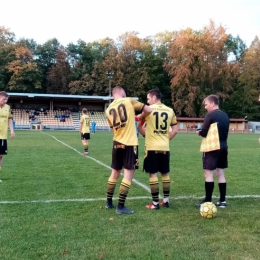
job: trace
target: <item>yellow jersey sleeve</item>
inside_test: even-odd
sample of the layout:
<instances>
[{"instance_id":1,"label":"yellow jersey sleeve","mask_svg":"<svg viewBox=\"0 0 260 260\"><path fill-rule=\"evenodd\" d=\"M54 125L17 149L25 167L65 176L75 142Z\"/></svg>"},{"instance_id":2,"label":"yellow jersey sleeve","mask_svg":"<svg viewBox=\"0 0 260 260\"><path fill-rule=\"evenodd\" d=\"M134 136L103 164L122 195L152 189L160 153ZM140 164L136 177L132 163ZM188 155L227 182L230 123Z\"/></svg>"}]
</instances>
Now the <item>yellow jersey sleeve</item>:
<instances>
[{"instance_id":1,"label":"yellow jersey sleeve","mask_svg":"<svg viewBox=\"0 0 260 260\"><path fill-rule=\"evenodd\" d=\"M142 103L138 101L133 99L129 99L135 110L135 111L139 111L141 113L142 112L145 105L145 104Z\"/></svg>"},{"instance_id":2,"label":"yellow jersey sleeve","mask_svg":"<svg viewBox=\"0 0 260 260\"><path fill-rule=\"evenodd\" d=\"M130 98L120 98L113 101L109 106L106 111L106 115L108 123L113 130L114 134L113 140L121 143L127 145L131 146L138 145L138 141L136 133L135 120L135 111L143 111L144 104L138 101L134 100Z\"/></svg>"}]
</instances>

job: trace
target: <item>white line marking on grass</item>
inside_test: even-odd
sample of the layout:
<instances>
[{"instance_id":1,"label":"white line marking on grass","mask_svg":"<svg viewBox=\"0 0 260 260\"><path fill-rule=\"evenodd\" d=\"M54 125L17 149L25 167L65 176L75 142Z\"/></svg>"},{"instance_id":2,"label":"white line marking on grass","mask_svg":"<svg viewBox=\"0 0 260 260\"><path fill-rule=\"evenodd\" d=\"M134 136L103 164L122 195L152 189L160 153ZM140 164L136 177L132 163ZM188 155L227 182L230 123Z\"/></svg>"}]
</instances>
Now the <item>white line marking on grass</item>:
<instances>
[{"instance_id":1,"label":"white line marking on grass","mask_svg":"<svg viewBox=\"0 0 260 260\"><path fill-rule=\"evenodd\" d=\"M49 134L41 132L42 133L47 135L51 137L56 140L56 141L73 150L82 156L83 156L81 152L80 152L76 149L61 141L55 137ZM92 157L88 155L89 156L85 156L85 157L90 159L103 166L107 168L108 169L112 170L113 169L109 166ZM131 181L135 183L150 193L150 188L140 182L135 179L134 179ZM121 175L123 175L122 172Z\"/></svg>"},{"instance_id":2,"label":"white line marking on grass","mask_svg":"<svg viewBox=\"0 0 260 260\"><path fill-rule=\"evenodd\" d=\"M102 201L106 201L106 198L80 198L78 199L67 199L47 200L41 200L21 201L0 201L0 204L24 204L43 203L50 203L69 202L91 202ZM246 198L260 198L260 195L235 195L233 196L227 196L225 197L231 199ZM203 197L191 196L181 196L177 197L170 197L171 200L179 200L196 199L200 199ZM149 196L137 196L135 197L128 197L127 200L134 200L151 199L151 197ZM213 198L218 198L217 196L213 196ZM114 200L119 200L115 198Z\"/></svg>"},{"instance_id":3,"label":"white line marking on grass","mask_svg":"<svg viewBox=\"0 0 260 260\"><path fill-rule=\"evenodd\" d=\"M92 202L101 201L105 201L108 199L106 198L80 198L78 199L66 199L42 200L23 201L0 201L0 204L17 204L34 203L51 203L68 202ZM149 199L151 198L147 196L142 196L140 197L134 197L126 198L129 200ZM119 200L115 198L114 200Z\"/></svg>"}]
</instances>

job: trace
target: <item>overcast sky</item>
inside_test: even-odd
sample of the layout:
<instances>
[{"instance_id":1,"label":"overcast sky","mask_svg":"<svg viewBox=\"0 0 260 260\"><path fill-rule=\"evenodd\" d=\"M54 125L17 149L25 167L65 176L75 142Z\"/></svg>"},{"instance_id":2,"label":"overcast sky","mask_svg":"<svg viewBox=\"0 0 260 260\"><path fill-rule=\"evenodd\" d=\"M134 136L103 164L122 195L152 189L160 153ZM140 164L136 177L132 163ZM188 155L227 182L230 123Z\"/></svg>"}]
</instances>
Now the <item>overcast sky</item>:
<instances>
[{"instance_id":1,"label":"overcast sky","mask_svg":"<svg viewBox=\"0 0 260 260\"><path fill-rule=\"evenodd\" d=\"M71 42L76 43L79 39L90 42L108 37L115 39L120 35L128 31L138 31L140 37L146 37L166 30L171 31L189 28L200 29L209 24L210 18L218 25L222 25L234 36L239 35L245 43L249 46L257 34L260 39L260 0L159 0L47 0L0 0L0 25L10 29L16 36L16 40L22 37L33 39L39 44L43 44L48 40L55 37L65 46Z\"/></svg>"}]
</instances>

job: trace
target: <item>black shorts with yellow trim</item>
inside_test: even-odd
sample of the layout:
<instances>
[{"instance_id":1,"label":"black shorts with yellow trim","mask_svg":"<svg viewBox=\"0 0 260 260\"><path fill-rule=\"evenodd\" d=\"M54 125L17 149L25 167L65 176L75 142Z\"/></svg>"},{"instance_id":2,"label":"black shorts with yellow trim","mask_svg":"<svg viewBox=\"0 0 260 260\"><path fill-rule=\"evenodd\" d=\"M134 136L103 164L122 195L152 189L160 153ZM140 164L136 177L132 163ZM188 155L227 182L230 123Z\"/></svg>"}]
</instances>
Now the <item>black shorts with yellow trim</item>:
<instances>
[{"instance_id":1,"label":"black shorts with yellow trim","mask_svg":"<svg viewBox=\"0 0 260 260\"><path fill-rule=\"evenodd\" d=\"M2 155L6 155L7 153L7 140L5 139L0 139L0 154Z\"/></svg>"},{"instance_id":2,"label":"black shorts with yellow trim","mask_svg":"<svg viewBox=\"0 0 260 260\"><path fill-rule=\"evenodd\" d=\"M81 140L89 140L90 138L90 133L81 133Z\"/></svg>"},{"instance_id":3,"label":"black shorts with yellow trim","mask_svg":"<svg viewBox=\"0 0 260 260\"><path fill-rule=\"evenodd\" d=\"M117 170L121 170L122 168L131 170L132 169L138 169L138 163L139 165L138 156L138 146L130 146L122 144L116 141L113 142L112 157L112 161L111 168Z\"/></svg>"},{"instance_id":4,"label":"black shorts with yellow trim","mask_svg":"<svg viewBox=\"0 0 260 260\"><path fill-rule=\"evenodd\" d=\"M170 152L168 151L146 151L146 155L144 159L144 161L143 170L148 173L158 173L156 172L165 173L169 173L170 169Z\"/></svg>"}]
</instances>

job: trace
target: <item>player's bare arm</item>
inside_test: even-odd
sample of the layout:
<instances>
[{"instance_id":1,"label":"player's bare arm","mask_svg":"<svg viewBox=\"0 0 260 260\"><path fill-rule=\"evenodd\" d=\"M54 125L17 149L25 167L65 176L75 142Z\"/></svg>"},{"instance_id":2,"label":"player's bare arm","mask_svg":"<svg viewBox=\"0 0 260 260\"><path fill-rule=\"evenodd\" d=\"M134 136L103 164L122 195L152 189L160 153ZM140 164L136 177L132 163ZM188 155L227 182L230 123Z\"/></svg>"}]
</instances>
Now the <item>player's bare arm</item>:
<instances>
[{"instance_id":1,"label":"player's bare arm","mask_svg":"<svg viewBox=\"0 0 260 260\"><path fill-rule=\"evenodd\" d=\"M80 123L80 127L79 132L82 133L82 123Z\"/></svg>"},{"instance_id":2,"label":"player's bare arm","mask_svg":"<svg viewBox=\"0 0 260 260\"><path fill-rule=\"evenodd\" d=\"M9 126L11 137L12 138L16 137L15 136L14 130L13 127L12 118L9 118L8 120Z\"/></svg>"},{"instance_id":3,"label":"player's bare arm","mask_svg":"<svg viewBox=\"0 0 260 260\"><path fill-rule=\"evenodd\" d=\"M145 136L145 132L144 123L146 121L140 121L139 120L138 125L137 127L141 135Z\"/></svg>"},{"instance_id":4,"label":"player's bare arm","mask_svg":"<svg viewBox=\"0 0 260 260\"><path fill-rule=\"evenodd\" d=\"M171 140L176 136L178 132L178 128L177 124L172 126L171 125L171 130L169 138L169 140Z\"/></svg>"},{"instance_id":5,"label":"player's bare arm","mask_svg":"<svg viewBox=\"0 0 260 260\"><path fill-rule=\"evenodd\" d=\"M152 111L152 110L149 106L145 105L143 109L142 114L139 116L139 120L144 120L145 118L145 117L149 116Z\"/></svg>"}]
</instances>

